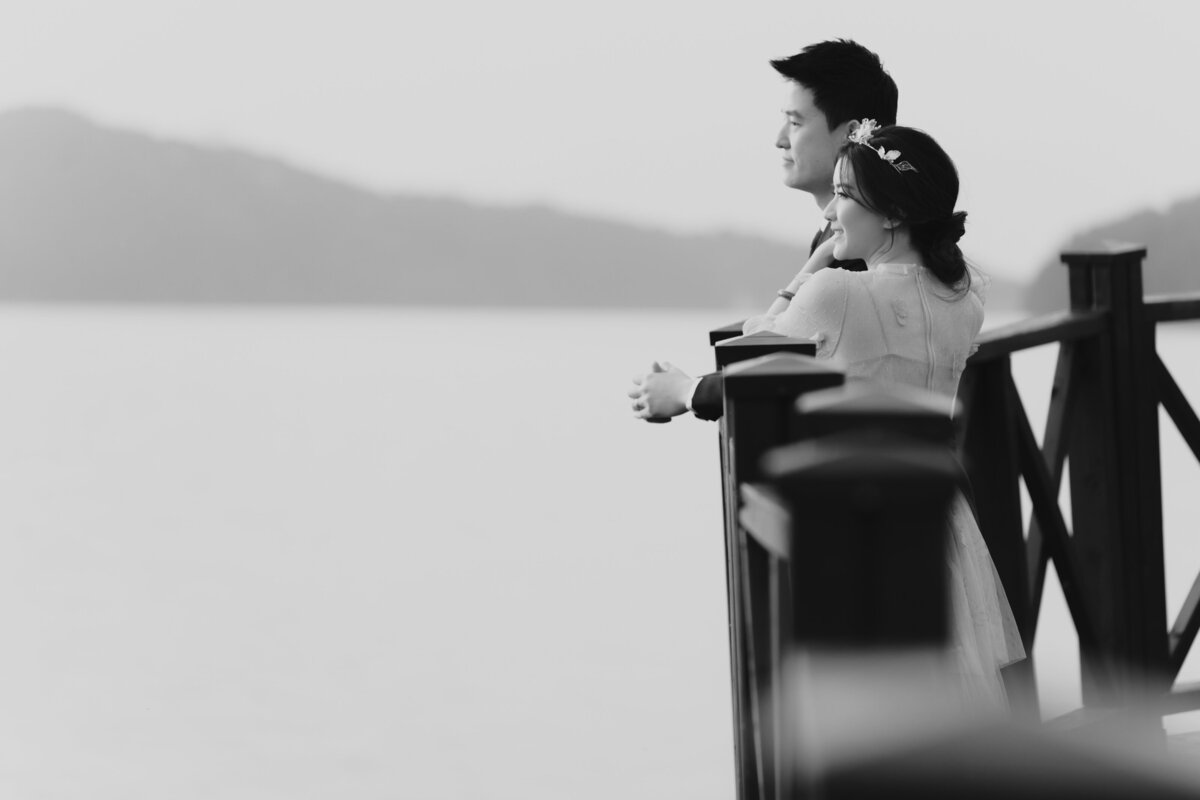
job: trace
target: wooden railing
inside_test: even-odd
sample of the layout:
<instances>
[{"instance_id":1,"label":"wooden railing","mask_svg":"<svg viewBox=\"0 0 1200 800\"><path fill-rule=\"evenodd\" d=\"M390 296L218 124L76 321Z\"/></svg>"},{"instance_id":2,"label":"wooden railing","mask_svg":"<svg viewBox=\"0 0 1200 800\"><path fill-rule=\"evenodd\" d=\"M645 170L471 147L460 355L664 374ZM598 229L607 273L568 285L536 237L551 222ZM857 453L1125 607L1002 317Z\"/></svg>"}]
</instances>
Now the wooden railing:
<instances>
[{"instance_id":1,"label":"wooden railing","mask_svg":"<svg viewBox=\"0 0 1200 800\"><path fill-rule=\"evenodd\" d=\"M1065 255L1072 308L1049 325L1042 320L989 332L970 363L960 391L965 411L963 457L975 487L983 531L1018 615L1027 649L1036 633L1047 566L1053 563L1079 638L1085 705L1123 705L1144 699L1147 692L1167 694L1166 706L1175 711L1200 709L1200 688L1174 684L1200 623L1200 576L1170 629L1165 629L1166 610L1158 409L1161 404L1195 455L1200 459L1200 421L1155 350L1156 323L1200 318L1200 297L1143 298L1141 272L1145 249L1133 247ZM1061 343L1042 445L1038 448L1028 417L1012 379L1009 354L1050 341ZM1067 527L1057 501L1065 463L1070 463L1072 532ZM1034 511L1027 538L1021 522L1017 482L1023 479ZM1026 680L1031 687L1031 662L1025 663Z\"/></svg>"},{"instance_id":2,"label":"wooden railing","mask_svg":"<svg viewBox=\"0 0 1200 800\"><path fill-rule=\"evenodd\" d=\"M1200 708L1200 686L1175 686L1175 679L1200 627L1200 576L1172 626L1166 629L1158 411L1161 404L1200 460L1200 421L1155 351L1156 323L1200 318L1200 296L1143 299L1141 273L1144 248L1128 247L1064 254L1070 289L1070 310L987 332L964 373L959 393L958 452L970 479L981 527L1029 652L1037 629L1047 568L1054 566L1079 639L1085 707L1151 707L1158 715ZM849 508L838 518L844 542L873 541L862 508L886 497L901 501L890 487L942 487L949 432L939 427L936 399L893 391L856 405L853 391L828 392L844 380L827 364L803 355L803 342L765 337L739 337L732 325L711 333L724 375L726 401L721 437L738 797L747 800L795 796L791 710L781 702L787 652L841 635L869 648L888 641L927 642L929 631L913 620L945 617L935 598L906 607L909 626L882 607L845 606L877 615L875 622L830 613L852 599L823 574L870 592L871 581L889 580L862 561L865 550L822 550L820 532L832 526L829 508ZM1059 352L1042 443L1038 443L1011 373L1012 354L1055 342ZM1035 717L1038 703L1031 658L1007 670L1004 677L1017 712ZM1064 472L1070 472L1071 527L1057 501ZM1033 508L1026 532L1019 490L1023 481ZM921 530L940 530L929 521L904 529L915 546ZM805 624L818 607L828 625ZM924 575L919 562L906 561L909 574ZM914 580L905 586L912 597L920 589ZM851 429L873 434L845 439Z\"/></svg>"},{"instance_id":3,"label":"wooden railing","mask_svg":"<svg viewBox=\"0 0 1200 800\"><path fill-rule=\"evenodd\" d=\"M735 767L739 787L760 781L765 768L762 759L764 732L769 736L775 725L763 721L764 705L752 645L762 645L762 637L780 638L779 627L753 623L754 602L745 596L751 586L763 586L761 559L747 554L736 517L739 510L738 477L757 474L756 454L790 437L789 414L781 399L787 399L803 380L803 373L792 376L781 370L767 381L748 380L745 392L738 383L732 389L738 400L732 413L728 407L730 382L724 382L727 409L720 422L720 455L725 531L733 715L734 722ZM814 356L815 343L771 334L738 335L734 325L711 332L717 365L728 377L730 365L772 353ZM741 419L746 439L735 453L732 432Z\"/></svg>"}]
</instances>

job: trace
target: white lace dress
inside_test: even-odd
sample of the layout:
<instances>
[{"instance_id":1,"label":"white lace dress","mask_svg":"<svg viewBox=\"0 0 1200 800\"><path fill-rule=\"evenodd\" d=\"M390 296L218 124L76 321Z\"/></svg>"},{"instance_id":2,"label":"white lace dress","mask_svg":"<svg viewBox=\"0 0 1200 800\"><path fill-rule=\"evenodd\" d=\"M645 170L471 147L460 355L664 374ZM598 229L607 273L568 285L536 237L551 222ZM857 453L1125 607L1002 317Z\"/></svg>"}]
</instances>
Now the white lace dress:
<instances>
[{"instance_id":1,"label":"white lace dress","mask_svg":"<svg viewBox=\"0 0 1200 800\"><path fill-rule=\"evenodd\" d=\"M817 358L827 358L850 377L883 380L915 386L946 395L949 414L958 383L983 321L983 276L973 272L972 289L965 293L949 289L925 268L916 265L880 264L863 273L831 268L814 273L801 283L787 309L780 314L754 317L745 322L744 333L766 330L817 341ZM1011 609L969 504L959 492L949 514L950 541L947 557L951 613L951 651L965 701L976 706L1005 705L1006 699L999 668L1026 657Z\"/></svg>"}]
</instances>

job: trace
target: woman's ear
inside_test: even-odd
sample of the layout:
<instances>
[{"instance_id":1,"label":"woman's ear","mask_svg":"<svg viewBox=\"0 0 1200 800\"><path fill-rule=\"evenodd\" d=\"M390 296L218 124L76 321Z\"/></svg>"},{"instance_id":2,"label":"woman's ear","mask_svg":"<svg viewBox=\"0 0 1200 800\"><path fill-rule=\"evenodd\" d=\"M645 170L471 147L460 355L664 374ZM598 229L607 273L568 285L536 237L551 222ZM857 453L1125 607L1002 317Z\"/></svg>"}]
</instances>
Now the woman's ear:
<instances>
[{"instance_id":1,"label":"woman's ear","mask_svg":"<svg viewBox=\"0 0 1200 800\"><path fill-rule=\"evenodd\" d=\"M894 230L899 226L899 222L890 218L885 220L883 224L883 228L889 230Z\"/></svg>"}]
</instances>

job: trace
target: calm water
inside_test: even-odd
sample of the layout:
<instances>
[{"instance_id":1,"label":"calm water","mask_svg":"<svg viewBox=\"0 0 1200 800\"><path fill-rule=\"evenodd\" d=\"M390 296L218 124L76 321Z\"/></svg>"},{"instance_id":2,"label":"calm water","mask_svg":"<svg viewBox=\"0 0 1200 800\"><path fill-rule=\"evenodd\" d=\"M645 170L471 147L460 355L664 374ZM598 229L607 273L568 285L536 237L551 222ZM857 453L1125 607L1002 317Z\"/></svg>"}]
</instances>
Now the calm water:
<instances>
[{"instance_id":1,"label":"calm water","mask_svg":"<svg viewBox=\"0 0 1200 800\"><path fill-rule=\"evenodd\" d=\"M6 646L0 673L0 796L27 798L606 798L729 798L733 793L729 693L715 427L689 419L652 427L631 419L624 392L631 376L659 356L698 370L710 364L703 332L733 318L725 313L648 313L6 308L0 310L0 357L7 389L0 396L0 528L0 610ZM1177 609L1200 562L1194 524L1200 517L1200 472L1167 423L1169 603ZM1050 592L1037 650L1048 711L1065 711L1078 702L1075 645L1059 596ZM1049 347L1018 359L1019 378L1031 416L1044 419L1054 353ZM1160 349L1191 397L1200 399L1200 371L1186 372L1200 330L1166 330ZM1200 678L1200 661L1184 670Z\"/></svg>"}]
</instances>

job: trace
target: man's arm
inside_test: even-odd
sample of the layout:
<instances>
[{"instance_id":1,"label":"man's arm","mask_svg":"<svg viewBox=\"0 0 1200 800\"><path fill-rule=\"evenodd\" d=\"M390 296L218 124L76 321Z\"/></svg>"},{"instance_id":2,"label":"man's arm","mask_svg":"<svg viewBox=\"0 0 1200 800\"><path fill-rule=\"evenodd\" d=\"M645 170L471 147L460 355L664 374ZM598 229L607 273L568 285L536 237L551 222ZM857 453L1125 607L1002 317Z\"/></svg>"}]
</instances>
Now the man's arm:
<instances>
[{"instance_id":1,"label":"man's arm","mask_svg":"<svg viewBox=\"0 0 1200 800\"><path fill-rule=\"evenodd\" d=\"M723 416L723 381L720 373L711 373L694 380L667 362L655 362L650 373L635 378L628 396L634 400L632 407L636 417L645 419L666 420L690 410L700 419L715 421ZM747 321L770 321L788 309L790 299L804 281L814 273L826 268L832 263L834 242L829 238L814 249L804 267L769 308L767 314ZM753 326L748 324L746 333Z\"/></svg>"},{"instance_id":2,"label":"man's arm","mask_svg":"<svg viewBox=\"0 0 1200 800\"><path fill-rule=\"evenodd\" d=\"M694 414L701 419L715 421L723 415L723 382L721 373L712 373L701 376L691 399L690 407Z\"/></svg>"}]
</instances>

